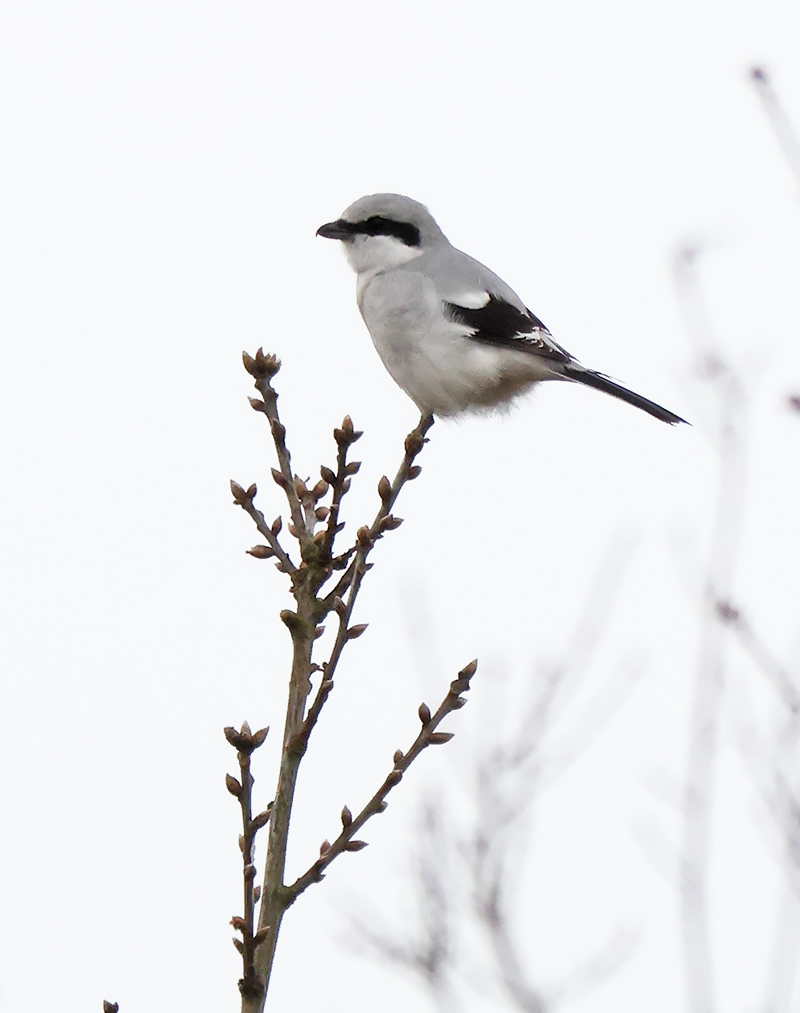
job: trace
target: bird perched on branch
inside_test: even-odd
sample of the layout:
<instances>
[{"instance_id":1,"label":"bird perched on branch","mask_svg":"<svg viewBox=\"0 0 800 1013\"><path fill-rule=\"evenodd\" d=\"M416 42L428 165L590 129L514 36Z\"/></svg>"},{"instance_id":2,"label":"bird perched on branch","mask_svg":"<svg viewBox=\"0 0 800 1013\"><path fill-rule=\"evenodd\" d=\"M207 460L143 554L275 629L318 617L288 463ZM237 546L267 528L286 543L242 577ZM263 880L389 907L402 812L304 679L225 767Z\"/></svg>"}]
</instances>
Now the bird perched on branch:
<instances>
[{"instance_id":1,"label":"bird perched on branch","mask_svg":"<svg viewBox=\"0 0 800 1013\"><path fill-rule=\"evenodd\" d=\"M346 255L357 276L357 299L361 313L387 371L423 412L447 417L471 410L485 410L508 402L540 381L568 379L610 394L671 425L686 420L605 376L582 365L554 340L546 326L524 304L513 290L489 269L452 246L424 205L398 194L376 194L358 199L336 220L319 227L317 235L343 242Z\"/></svg>"}]
</instances>

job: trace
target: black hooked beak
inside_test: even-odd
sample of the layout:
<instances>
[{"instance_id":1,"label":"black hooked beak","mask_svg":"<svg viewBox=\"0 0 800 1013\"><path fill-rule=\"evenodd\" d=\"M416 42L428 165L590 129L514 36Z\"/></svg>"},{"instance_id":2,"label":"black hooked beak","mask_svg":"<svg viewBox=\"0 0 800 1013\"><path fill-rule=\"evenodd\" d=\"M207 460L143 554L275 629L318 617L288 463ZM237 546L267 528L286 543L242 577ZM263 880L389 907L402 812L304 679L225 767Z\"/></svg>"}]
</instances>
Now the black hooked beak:
<instances>
[{"instance_id":1,"label":"black hooked beak","mask_svg":"<svg viewBox=\"0 0 800 1013\"><path fill-rule=\"evenodd\" d=\"M322 225L317 231L316 235L331 239L344 240L351 237L355 231L353 224L341 219Z\"/></svg>"}]
</instances>

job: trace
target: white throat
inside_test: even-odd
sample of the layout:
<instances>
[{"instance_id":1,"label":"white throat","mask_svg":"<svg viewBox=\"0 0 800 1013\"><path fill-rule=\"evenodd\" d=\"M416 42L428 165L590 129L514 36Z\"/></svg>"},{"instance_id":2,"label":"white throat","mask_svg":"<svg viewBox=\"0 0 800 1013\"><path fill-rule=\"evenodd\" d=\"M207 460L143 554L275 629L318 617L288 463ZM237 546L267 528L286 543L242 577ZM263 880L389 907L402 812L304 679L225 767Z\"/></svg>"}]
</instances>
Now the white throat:
<instances>
[{"instance_id":1,"label":"white throat","mask_svg":"<svg viewBox=\"0 0 800 1013\"><path fill-rule=\"evenodd\" d=\"M393 236L379 235L375 236L357 235L343 244L349 262L354 271L360 275L367 271L370 276L406 263L421 255L423 251L419 246L410 247Z\"/></svg>"}]
</instances>

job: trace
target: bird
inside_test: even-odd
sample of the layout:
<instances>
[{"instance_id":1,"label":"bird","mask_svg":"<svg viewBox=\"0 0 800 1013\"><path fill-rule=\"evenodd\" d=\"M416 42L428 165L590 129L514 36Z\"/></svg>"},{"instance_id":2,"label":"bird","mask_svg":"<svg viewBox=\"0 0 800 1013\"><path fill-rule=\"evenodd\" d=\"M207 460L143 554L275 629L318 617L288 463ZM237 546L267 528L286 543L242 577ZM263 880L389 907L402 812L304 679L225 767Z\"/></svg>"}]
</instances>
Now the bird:
<instances>
[{"instance_id":1,"label":"bird","mask_svg":"<svg viewBox=\"0 0 800 1013\"><path fill-rule=\"evenodd\" d=\"M316 235L342 242L348 261L357 275L357 303L372 340L388 372L423 413L444 418L505 407L541 381L572 381L605 392L670 425L686 422L683 418L621 385L604 374L585 367L556 342L546 326L502 279L476 260L452 246L425 205L400 194L383 193L364 196L350 205L337 220L321 225Z\"/></svg>"}]
</instances>

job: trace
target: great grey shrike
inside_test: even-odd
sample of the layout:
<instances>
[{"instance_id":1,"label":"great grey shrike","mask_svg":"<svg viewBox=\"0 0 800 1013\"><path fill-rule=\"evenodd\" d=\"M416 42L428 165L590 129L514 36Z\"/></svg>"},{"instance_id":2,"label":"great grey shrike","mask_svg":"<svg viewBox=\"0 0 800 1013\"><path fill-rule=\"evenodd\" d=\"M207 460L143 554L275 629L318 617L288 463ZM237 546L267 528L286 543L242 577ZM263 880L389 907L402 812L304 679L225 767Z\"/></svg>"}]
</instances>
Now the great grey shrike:
<instances>
[{"instance_id":1,"label":"great grey shrike","mask_svg":"<svg viewBox=\"0 0 800 1013\"><path fill-rule=\"evenodd\" d=\"M357 279L357 303L378 352L389 373L423 413L449 417L466 411L485 410L508 402L542 380L569 380L596 388L637 407L669 425L684 422L679 416L578 362L554 340L546 327L524 304L513 290L489 269L452 246L424 205L398 194L377 194L363 197L350 205L339 219L319 227L317 235L341 241Z\"/></svg>"}]
</instances>

